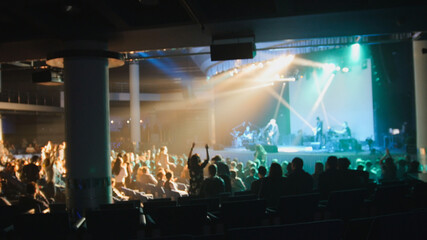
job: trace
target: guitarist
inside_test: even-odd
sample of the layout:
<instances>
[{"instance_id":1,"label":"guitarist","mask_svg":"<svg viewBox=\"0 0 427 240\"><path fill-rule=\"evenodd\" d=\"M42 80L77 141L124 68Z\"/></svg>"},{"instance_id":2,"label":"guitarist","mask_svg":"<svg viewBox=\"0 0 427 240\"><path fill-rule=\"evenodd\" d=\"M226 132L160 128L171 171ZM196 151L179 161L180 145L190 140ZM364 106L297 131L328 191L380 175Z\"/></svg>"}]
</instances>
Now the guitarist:
<instances>
[{"instance_id":1,"label":"guitarist","mask_svg":"<svg viewBox=\"0 0 427 240\"><path fill-rule=\"evenodd\" d=\"M266 134L267 144L272 145L277 145L279 136L279 129L275 119L271 119L268 124L264 127L263 132Z\"/></svg>"},{"instance_id":2,"label":"guitarist","mask_svg":"<svg viewBox=\"0 0 427 240\"><path fill-rule=\"evenodd\" d=\"M320 144L322 144L323 132L323 120L322 122L318 116L316 119L317 123L316 124L316 133L315 140L316 142L320 142Z\"/></svg>"}]
</instances>

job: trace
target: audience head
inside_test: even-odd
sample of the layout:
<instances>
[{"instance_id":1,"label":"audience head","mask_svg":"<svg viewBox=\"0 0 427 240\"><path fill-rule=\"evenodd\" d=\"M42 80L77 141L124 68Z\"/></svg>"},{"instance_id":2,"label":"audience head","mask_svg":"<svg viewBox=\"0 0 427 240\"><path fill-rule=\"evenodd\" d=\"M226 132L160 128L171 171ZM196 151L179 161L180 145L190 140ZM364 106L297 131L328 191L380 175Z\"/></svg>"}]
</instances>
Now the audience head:
<instances>
[{"instance_id":1,"label":"audience head","mask_svg":"<svg viewBox=\"0 0 427 240\"><path fill-rule=\"evenodd\" d=\"M212 161L217 162L221 162L222 160L222 156L220 155L215 155L212 159Z\"/></svg>"},{"instance_id":2,"label":"audience head","mask_svg":"<svg viewBox=\"0 0 427 240\"><path fill-rule=\"evenodd\" d=\"M322 162L316 162L315 165L315 174L319 174L323 172L324 170L324 166Z\"/></svg>"},{"instance_id":3,"label":"audience head","mask_svg":"<svg viewBox=\"0 0 427 240\"><path fill-rule=\"evenodd\" d=\"M302 170L303 166L303 160L301 158L297 157L295 157L292 161L292 167L293 171L298 170Z\"/></svg>"},{"instance_id":4,"label":"audience head","mask_svg":"<svg viewBox=\"0 0 427 240\"><path fill-rule=\"evenodd\" d=\"M159 171L156 175L157 180L163 180L164 176L165 175L163 171Z\"/></svg>"},{"instance_id":5,"label":"audience head","mask_svg":"<svg viewBox=\"0 0 427 240\"><path fill-rule=\"evenodd\" d=\"M409 165L408 172L409 173L418 173L419 171L420 163L417 161L411 161Z\"/></svg>"},{"instance_id":6,"label":"audience head","mask_svg":"<svg viewBox=\"0 0 427 240\"><path fill-rule=\"evenodd\" d=\"M238 163L236 167L238 171L242 171L243 169L243 164L242 163Z\"/></svg>"},{"instance_id":7,"label":"audience head","mask_svg":"<svg viewBox=\"0 0 427 240\"><path fill-rule=\"evenodd\" d=\"M217 166L214 164L212 164L208 167L209 175L212 177L216 176L217 172Z\"/></svg>"},{"instance_id":8,"label":"audience head","mask_svg":"<svg viewBox=\"0 0 427 240\"><path fill-rule=\"evenodd\" d=\"M190 168L196 166L197 164L198 166L201 161L199 154L193 154L189 160L189 164L188 164Z\"/></svg>"},{"instance_id":9,"label":"audience head","mask_svg":"<svg viewBox=\"0 0 427 240\"><path fill-rule=\"evenodd\" d=\"M173 173L172 172L168 170L165 175L166 179L170 181L173 176Z\"/></svg>"},{"instance_id":10,"label":"audience head","mask_svg":"<svg viewBox=\"0 0 427 240\"><path fill-rule=\"evenodd\" d=\"M230 165L230 169L236 169L237 163L234 161L232 161Z\"/></svg>"},{"instance_id":11,"label":"audience head","mask_svg":"<svg viewBox=\"0 0 427 240\"><path fill-rule=\"evenodd\" d=\"M338 161L337 157L335 156L329 156L326 163L326 169L337 169Z\"/></svg>"},{"instance_id":12,"label":"audience head","mask_svg":"<svg viewBox=\"0 0 427 240\"><path fill-rule=\"evenodd\" d=\"M364 166L362 165L358 165L356 170L360 171L364 171Z\"/></svg>"},{"instance_id":13,"label":"audience head","mask_svg":"<svg viewBox=\"0 0 427 240\"><path fill-rule=\"evenodd\" d=\"M165 153L166 155L167 151L167 147L166 146L162 146L160 149L161 154L162 153Z\"/></svg>"},{"instance_id":14,"label":"audience head","mask_svg":"<svg viewBox=\"0 0 427 240\"><path fill-rule=\"evenodd\" d=\"M277 163L272 163L270 167L270 171L268 176L274 178L278 178L282 177L283 174L281 166Z\"/></svg>"},{"instance_id":15,"label":"audience head","mask_svg":"<svg viewBox=\"0 0 427 240\"><path fill-rule=\"evenodd\" d=\"M283 161L281 165L283 173L285 173L286 175L287 171L287 167L289 164L289 162L287 161Z\"/></svg>"},{"instance_id":16,"label":"audience head","mask_svg":"<svg viewBox=\"0 0 427 240\"><path fill-rule=\"evenodd\" d=\"M265 177L267 173L267 169L263 166L260 166L258 169L258 175L260 178L264 178Z\"/></svg>"},{"instance_id":17,"label":"audience head","mask_svg":"<svg viewBox=\"0 0 427 240\"><path fill-rule=\"evenodd\" d=\"M369 170L370 170L373 164L372 163L370 160L367 160L365 163L366 169Z\"/></svg>"},{"instance_id":18,"label":"audience head","mask_svg":"<svg viewBox=\"0 0 427 240\"><path fill-rule=\"evenodd\" d=\"M116 161L115 161L112 169L112 173L115 175L118 175L120 173L121 167L123 163L123 159L122 158L118 156L116 159Z\"/></svg>"},{"instance_id":19,"label":"audience head","mask_svg":"<svg viewBox=\"0 0 427 240\"><path fill-rule=\"evenodd\" d=\"M256 174L256 170L253 166L249 171L249 172L251 176L255 176Z\"/></svg>"},{"instance_id":20,"label":"audience head","mask_svg":"<svg viewBox=\"0 0 427 240\"><path fill-rule=\"evenodd\" d=\"M34 164L38 161L39 157L35 155L34 154L31 158L31 163L35 163Z\"/></svg>"},{"instance_id":21,"label":"audience head","mask_svg":"<svg viewBox=\"0 0 427 240\"><path fill-rule=\"evenodd\" d=\"M338 159L338 164L337 166L339 170L345 170L349 169L349 167L351 163L349 159L345 157L341 158Z\"/></svg>"}]
</instances>

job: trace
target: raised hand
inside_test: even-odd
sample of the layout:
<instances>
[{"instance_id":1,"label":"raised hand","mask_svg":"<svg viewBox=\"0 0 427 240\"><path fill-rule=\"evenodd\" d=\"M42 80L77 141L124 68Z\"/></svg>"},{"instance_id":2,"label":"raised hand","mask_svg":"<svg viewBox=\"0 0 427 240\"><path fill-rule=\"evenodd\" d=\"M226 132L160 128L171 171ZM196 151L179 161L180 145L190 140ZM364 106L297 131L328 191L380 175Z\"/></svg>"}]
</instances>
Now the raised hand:
<instances>
[{"instance_id":1,"label":"raised hand","mask_svg":"<svg viewBox=\"0 0 427 240\"><path fill-rule=\"evenodd\" d=\"M195 142L192 143L192 148L196 147L195 146Z\"/></svg>"},{"instance_id":2,"label":"raised hand","mask_svg":"<svg viewBox=\"0 0 427 240\"><path fill-rule=\"evenodd\" d=\"M206 149L209 149L209 147L207 143L205 146Z\"/></svg>"}]
</instances>

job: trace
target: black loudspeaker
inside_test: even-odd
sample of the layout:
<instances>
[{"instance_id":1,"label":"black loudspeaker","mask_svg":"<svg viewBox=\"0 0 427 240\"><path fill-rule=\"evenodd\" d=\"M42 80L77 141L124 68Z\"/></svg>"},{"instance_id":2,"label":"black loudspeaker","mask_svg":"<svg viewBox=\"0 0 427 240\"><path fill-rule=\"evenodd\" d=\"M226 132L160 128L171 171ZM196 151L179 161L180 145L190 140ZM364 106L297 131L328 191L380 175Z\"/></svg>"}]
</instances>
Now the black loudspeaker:
<instances>
[{"instance_id":1,"label":"black loudspeaker","mask_svg":"<svg viewBox=\"0 0 427 240\"><path fill-rule=\"evenodd\" d=\"M232 60L239 59L252 59L256 55L255 44L252 42L245 42L247 43L243 43L221 44L215 44L210 46L211 60L212 61Z\"/></svg>"},{"instance_id":2,"label":"black loudspeaker","mask_svg":"<svg viewBox=\"0 0 427 240\"><path fill-rule=\"evenodd\" d=\"M278 151L278 147L275 145L263 145L263 146L266 151L266 152L271 153L277 153Z\"/></svg>"},{"instance_id":3,"label":"black loudspeaker","mask_svg":"<svg viewBox=\"0 0 427 240\"><path fill-rule=\"evenodd\" d=\"M50 82L52 78L52 74L50 70L43 70L41 71L34 71L32 74L32 79L33 83Z\"/></svg>"},{"instance_id":4,"label":"black loudspeaker","mask_svg":"<svg viewBox=\"0 0 427 240\"><path fill-rule=\"evenodd\" d=\"M278 151L278 147L275 145L263 145L265 144L262 145L263 147L266 151L266 152L271 153L277 153ZM255 148L256 144L248 144L244 146L246 147L245 148L251 151L255 151Z\"/></svg>"},{"instance_id":5,"label":"black loudspeaker","mask_svg":"<svg viewBox=\"0 0 427 240\"><path fill-rule=\"evenodd\" d=\"M57 73L47 69L45 70L38 70L33 72L32 75L32 82L36 84L43 85L51 86L58 85L62 85L63 83L60 74Z\"/></svg>"}]
</instances>

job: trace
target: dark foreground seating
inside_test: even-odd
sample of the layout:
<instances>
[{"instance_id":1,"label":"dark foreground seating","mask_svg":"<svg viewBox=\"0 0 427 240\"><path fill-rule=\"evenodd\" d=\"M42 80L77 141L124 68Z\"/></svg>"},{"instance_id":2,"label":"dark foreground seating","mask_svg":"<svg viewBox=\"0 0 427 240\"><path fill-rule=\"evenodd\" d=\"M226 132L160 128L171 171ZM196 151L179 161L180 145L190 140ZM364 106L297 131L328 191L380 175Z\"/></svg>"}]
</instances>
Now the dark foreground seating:
<instances>
[{"instance_id":1,"label":"dark foreground seating","mask_svg":"<svg viewBox=\"0 0 427 240\"><path fill-rule=\"evenodd\" d=\"M126 208L122 209L114 209L94 210L86 212L86 222L88 233L95 239L133 239L137 237L137 232L141 225L141 214L139 209L135 208Z\"/></svg>"},{"instance_id":2,"label":"dark foreground seating","mask_svg":"<svg viewBox=\"0 0 427 240\"><path fill-rule=\"evenodd\" d=\"M207 205L192 205L190 206L174 206L158 207L155 211L156 214L152 217L155 223L154 228L158 229L161 235L172 235L183 234L200 235L204 233L204 227L208 224L207 217Z\"/></svg>"},{"instance_id":3,"label":"dark foreground seating","mask_svg":"<svg viewBox=\"0 0 427 240\"><path fill-rule=\"evenodd\" d=\"M279 203L277 210L277 214L280 218L280 222L283 224L291 223L306 222L313 221L316 211L317 211L320 198L320 193L311 193L309 194L295 195L289 196L285 196L280 198Z\"/></svg>"},{"instance_id":4,"label":"dark foreground seating","mask_svg":"<svg viewBox=\"0 0 427 240\"><path fill-rule=\"evenodd\" d=\"M67 236L71 231L71 226L68 213L57 213L53 214L47 213L49 214L22 214L17 217L14 223L14 229L22 239L58 239L58 236Z\"/></svg>"},{"instance_id":5,"label":"dark foreground seating","mask_svg":"<svg viewBox=\"0 0 427 240\"><path fill-rule=\"evenodd\" d=\"M349 190L335 191L330 194L326 208L326 214L327 218L339 218L344 219L355 218L360 216L362 206L363 206L366 193L366 189L351 189Z\"/></svg>"},{"instance_id":6,"label":"dark foreground seating","mask_svg":"<svg viewBox=\"0 0 427 240\"><path fill-rule=\"evenodd\" d=\"M317 239L321 240L325 239L332 240L337 240L342 238L343 227L344 225L342 220L329 220L325 221L314 222L286 225L272 226L260 227L246 228L230 229L227 235L227 239L240 240L262 239L263 240L292 239Z\"/></svg>"},{"instance_id":7,"label":"dark foreground seating","mask_svg":"<svg viewBox=\"0 0 427 240\"><path fill-rule=\"evenodd\" d=\"M261 225L263 221L266 217L266 204L265 200L249 200L247 201L239 201L225 202L221 204L220 213L220 218L227 228L231 228L249 226L257 226Z\"/></svg>"}]
</instances>

